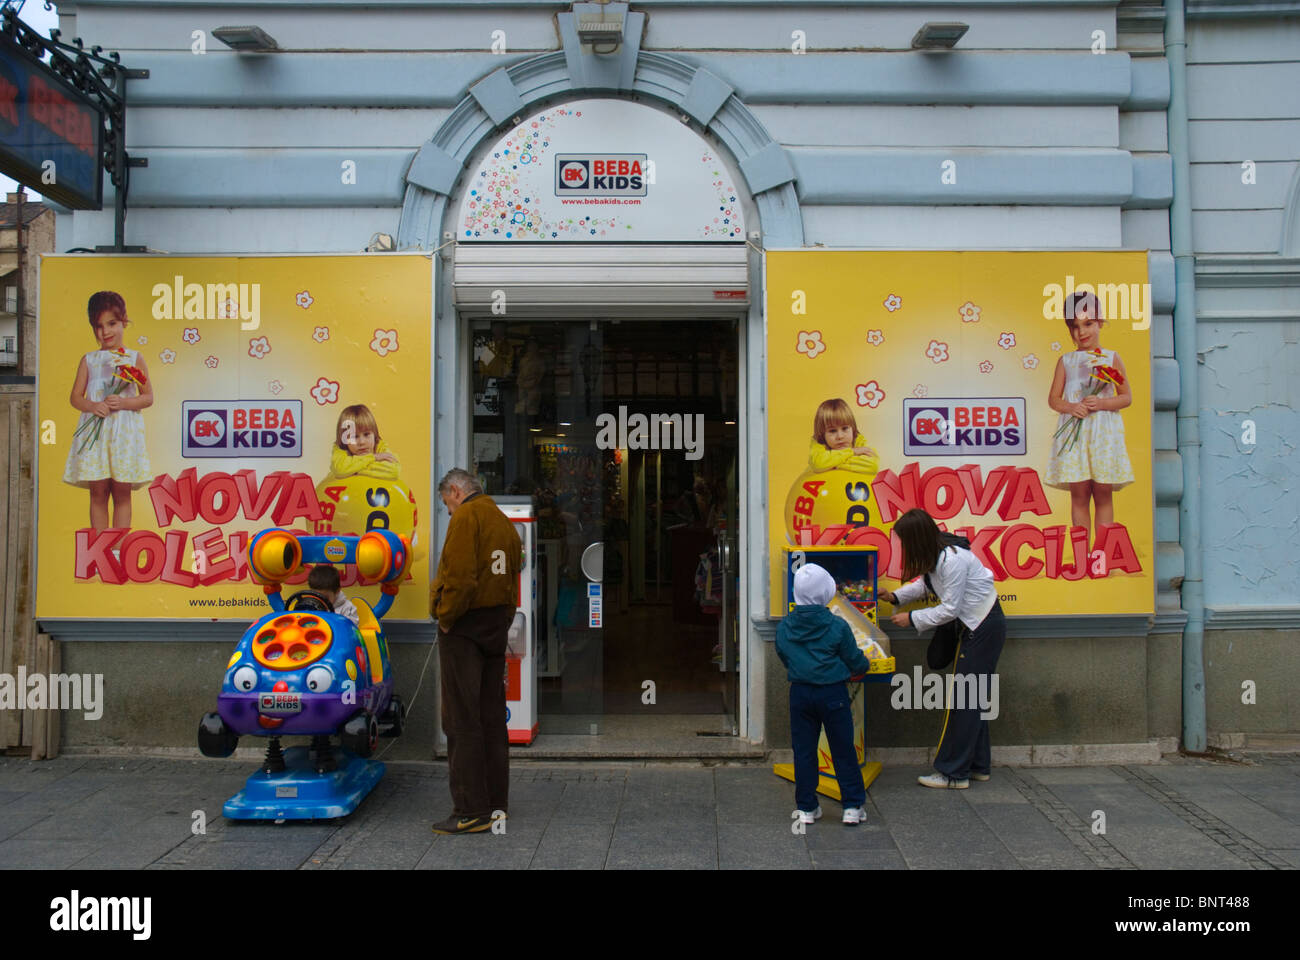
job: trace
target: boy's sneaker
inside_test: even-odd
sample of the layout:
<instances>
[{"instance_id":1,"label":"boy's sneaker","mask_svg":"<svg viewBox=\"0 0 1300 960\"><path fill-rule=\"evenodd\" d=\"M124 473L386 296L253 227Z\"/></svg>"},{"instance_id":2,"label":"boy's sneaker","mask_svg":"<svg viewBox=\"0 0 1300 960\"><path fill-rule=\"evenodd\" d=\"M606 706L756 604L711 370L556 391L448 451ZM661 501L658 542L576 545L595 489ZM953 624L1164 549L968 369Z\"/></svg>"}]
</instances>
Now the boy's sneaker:
<instances>
[{"instance_id":1,"label":"boy's sneaker","mask_svg":"<svg viewBox=\"0 0 1300 960\"><path fill-rule=\"evenodd\" d=\"M990 773L980 773L972 772L969 778L979 782L988 782L991 778Z\"/></svg>"},{"instance_id":2,"label":"boy's sneaker","mask_svg":"<svg viewBox=\"0 0 1300 960\"><path fill-rule=\"evenodd\" d=\"M921 786L944 789L967 789L970 782L966 779L957 780L937 772L933 774L918 776L918 782Z\"/></svg>"},{"instance_id":3,"label":"boy's sneaker","mask_svg":"<svg viewBox=\"0 0 1300 960\"><path fill-rule=\"evenodd\" d=\"M846 825L857 825L866 820L867 815L864 807L847 807L843 809L842 823Z\"/></svg>"},{"instance_id":4,"label":"boy's sneaker","mask_svg":"<svg viewBox=\"0 0 1300 960\"><path fill-rule=\"evenodd\" d=\"M823 811L819 805L815 810L811 811L796 810L795 813L798 817L800 823L805 824L812 824L815 820L820 819L823 815Z\"/></svg>"}]
</instances>

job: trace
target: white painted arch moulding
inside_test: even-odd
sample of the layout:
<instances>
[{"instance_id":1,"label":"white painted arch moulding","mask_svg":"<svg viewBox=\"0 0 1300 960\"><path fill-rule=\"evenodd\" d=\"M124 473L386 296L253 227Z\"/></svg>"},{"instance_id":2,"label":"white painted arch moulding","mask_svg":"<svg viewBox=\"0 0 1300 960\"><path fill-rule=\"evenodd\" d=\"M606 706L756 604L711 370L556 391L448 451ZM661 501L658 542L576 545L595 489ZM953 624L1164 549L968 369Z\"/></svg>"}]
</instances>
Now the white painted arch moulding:
<instances>
[{"instance_id":1,"label":"white painted arch moulding","mask_svg":"<svg viewBox=\"0 0 1300 960\"><path fill-rule=\"evenodd\" d=\"M802 219L794 184L794 172L784 151L728 85L704 69L665 54L640 52L632 85L622 91L586 88L574 84L563 52L543 54L499 70L477 82L417 154L409 168L398 238L399 250L431 250L440 246L448 201L479 147L503 127L492 119L506 103L518 110L513 116L577 96L637 96L665 106L712 134L730 153L755 200L766 246L801 247L804 241Z\"/></svg>"}]
</instances>

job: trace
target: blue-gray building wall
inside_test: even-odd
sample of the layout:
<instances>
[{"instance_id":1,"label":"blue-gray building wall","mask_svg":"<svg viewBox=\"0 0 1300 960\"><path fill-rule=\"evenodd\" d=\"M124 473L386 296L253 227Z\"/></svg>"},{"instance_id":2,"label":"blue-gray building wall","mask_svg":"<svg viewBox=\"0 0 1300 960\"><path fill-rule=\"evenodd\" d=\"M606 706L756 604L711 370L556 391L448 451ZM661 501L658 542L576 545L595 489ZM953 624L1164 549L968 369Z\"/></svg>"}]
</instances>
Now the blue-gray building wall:
<instances>
[{"instance_id":1,"label":"blue-gray building wall","mask_svg":"<svg viewBox=\"0 0 1300 960\"><path fill-rule=\"evenodd\" d=\"M1156 310L1153 323L1157 616L1154 624L1088 620L1067 626L1020 623L1023 655L1008 652L1009 674L1022 676L1024 715L1007 723L1008 743L1113 742L1177 737L1180 722L1178 506L1182 482L1175 437L1179 370L1173 356L1173 273L1168 217L1172 180L1165 115L1170 89L1159 6L1125 2L888 3L646 0L642 54L666 54L725 81L780 148L795 177L803 246L910 249L1148 249ZM127 146L150 163L132 174L127 240L171 253L360 251L375 233L412 234L402 220L411 162L482 77L562 47L555 20L570 4L531 0L510 3L397 1L382 6L269 0L260 4L78 0L59 4L64 32L121 52L125 64L151 69L151 78L131 84ZM1297 603L1287 531L1295 531L1295 385L1300 231L1296 217L1300 11L1269 19L1199 18L1193 3L1189 44L1194 216L1198 269L1206 510L1207 659L1240 656L1243 645L1296 674ZM1255 713L1238 709L1240 668L1217 673L1207 661L1212 733L1300 730L1299 713L1281 685ZM112 242L112 205L100 213L64 214L57 225L60 250ZM254 20L285 50L265 57L234 54L210 36L215 26ZM911 37L925 20L959 20L971 26L954 53L910 52ZM1115 688L1081 694L1071 709L1046 693L1074 689L1101 652L1122 667ZM783 736L783 677L768 657L761 738L779 747ZM933 731L882 716L883 743L926 744ZM1245 159L1256 161L1256 185L1232 185ZM1248 449L1239 440L1242 420L1255 419L1258 442ZM957 163L956 184L939 180L946 159ZM356 183L345 183L339 171L347 160L356 162ZM1249 631L1239 641L1215 628Z\"/></svg>"}]
</instances>

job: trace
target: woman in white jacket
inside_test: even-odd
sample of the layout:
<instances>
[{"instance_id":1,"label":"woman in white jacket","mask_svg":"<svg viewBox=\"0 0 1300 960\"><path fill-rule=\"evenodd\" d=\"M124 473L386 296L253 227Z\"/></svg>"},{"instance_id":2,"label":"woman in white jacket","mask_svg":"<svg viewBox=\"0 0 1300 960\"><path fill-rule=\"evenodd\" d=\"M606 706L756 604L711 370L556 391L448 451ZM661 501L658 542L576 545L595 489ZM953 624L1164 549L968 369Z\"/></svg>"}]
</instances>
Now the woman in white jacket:
<instances>
[{"instance_id":1,"label":"woman in white jacket","mask_svg":"<svg viewBox=\"0 0 1300 960\"><path fill-rule=\"evenodd\" d=\"M925 511L915 508L900 516L893 529L901 543L903 580L908 582L895 592L881 591L879 597L899 607L932 593L938 600L938 605L891 617L897 626L914 626L922 636L937 627L954 621L958 639L954 664L954 703L950 703L934 765L938 772L917 778L926 787L966 789L971 777L982 782L990 778L991 756L988 719L983 719L980 698L989 696L998 689L991 679L1006 637L1006 622L997 595L992 573L969 549L943 545L937 525ZM990 706L989 712L996 715L996 707Z\"/></svg>"}]
</instances>

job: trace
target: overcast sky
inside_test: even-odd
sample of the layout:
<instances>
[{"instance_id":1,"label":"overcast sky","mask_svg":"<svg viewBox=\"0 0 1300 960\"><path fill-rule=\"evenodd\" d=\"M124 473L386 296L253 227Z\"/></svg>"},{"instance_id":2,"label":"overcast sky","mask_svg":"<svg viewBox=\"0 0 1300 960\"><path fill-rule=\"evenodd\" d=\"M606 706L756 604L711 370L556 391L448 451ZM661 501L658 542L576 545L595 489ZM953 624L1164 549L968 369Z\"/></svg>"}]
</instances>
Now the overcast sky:
<instances>
[{"instance_id":1,"label":"overcast sky","mask_svg":"<svg viewBox=\"0 0 1300 960\"><path fill-rule=\"evenodd\" d=\"M20 18L43 36L48 37L50 28L56 28L58 24L58 18L57 9L45 10L45 3L41 0L26 0L22 7ZM0 173L0 181L6 194L17 190L16 182ZM41 195L28 186L27 191L29 197L39 199Z\"/></svg>"}]
</instances>

